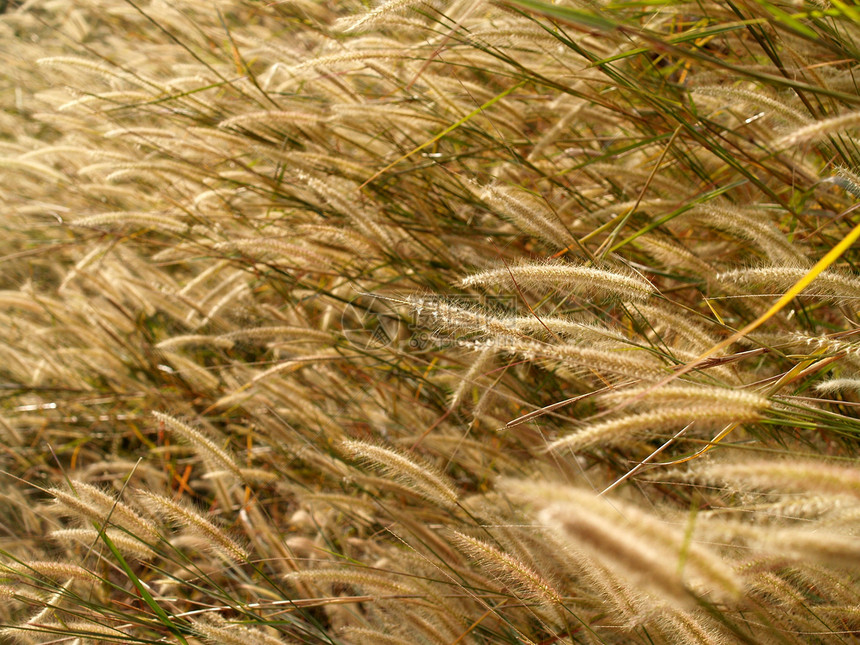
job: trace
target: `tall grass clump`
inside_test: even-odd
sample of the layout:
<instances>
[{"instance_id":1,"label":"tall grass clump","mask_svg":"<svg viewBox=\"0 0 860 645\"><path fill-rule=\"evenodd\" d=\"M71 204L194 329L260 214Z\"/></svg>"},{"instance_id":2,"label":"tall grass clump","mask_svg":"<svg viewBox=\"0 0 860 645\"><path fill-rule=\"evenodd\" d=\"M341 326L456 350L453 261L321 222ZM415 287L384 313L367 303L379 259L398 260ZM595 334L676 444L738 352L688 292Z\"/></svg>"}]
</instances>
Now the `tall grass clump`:
<instances>
[{"instance_id":1,"label":"tall grass clump","mask_svg":"<svg viewBox=\"0 0 860 645\"><path fill-rule=\"evenodd\" d=\"M843 2L541 2L537 0L334 2L106 0L0 3L0 325L0 471L0 642L405 644L532 643L848 643L860 636L860 479L857 474L860 390L858 238L860 16Z\"/></svg>"}]
</instances>

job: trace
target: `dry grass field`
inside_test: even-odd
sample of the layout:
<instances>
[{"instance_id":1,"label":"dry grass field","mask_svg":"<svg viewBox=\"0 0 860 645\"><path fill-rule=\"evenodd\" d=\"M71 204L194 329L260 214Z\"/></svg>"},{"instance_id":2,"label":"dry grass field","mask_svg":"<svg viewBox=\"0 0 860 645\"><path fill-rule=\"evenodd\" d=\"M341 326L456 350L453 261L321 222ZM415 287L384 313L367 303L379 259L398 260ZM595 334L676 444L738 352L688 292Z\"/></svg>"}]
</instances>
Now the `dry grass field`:
<instances>
[{"instance_id":1,"label":"dry grass field","mask_svg":"<svg viewBox=\"0 0 860 645\"><path fill-rule=\"evenodd\" d=\"M857 200L860 196L860 11L845 1L502 1L11 0L0 5L0 643L107 643L371 645L852 643L860 636L860 350Z\"/></svg>"}]
</instances>

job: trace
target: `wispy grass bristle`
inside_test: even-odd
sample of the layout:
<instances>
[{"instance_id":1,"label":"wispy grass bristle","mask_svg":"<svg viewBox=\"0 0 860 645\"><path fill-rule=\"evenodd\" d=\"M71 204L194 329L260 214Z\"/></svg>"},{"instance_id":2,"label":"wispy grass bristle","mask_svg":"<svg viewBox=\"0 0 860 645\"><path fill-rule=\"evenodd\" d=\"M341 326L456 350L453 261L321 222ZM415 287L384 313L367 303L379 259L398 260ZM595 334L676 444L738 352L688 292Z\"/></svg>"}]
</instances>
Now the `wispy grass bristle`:
<instances>
[{"instance_id":1,"label":"wispy grass bristle","mask_svg":"<svg viewBox=\"0 0 860 645\"><path fill-rule=\"evenodd\" d=\"M49 491L61 507L70 512L76 514L84 520L102 525L107 522L120 527L132 534L143 536L147 538L157 538L158 534L154 527L136 511L125 503L106 493L93 485L72 480L72 493L59 489L53 489Z\"/></svg>"},{"instance_id":2,"label":"wispy grass bristle","mask_svg":"<svg viewBox=\"0 0 860 645\"><path fill-rule=\"evenodd\" d=\"M589 513L572 513L570 508L558 507L545 510L537 517L541 523L560 533L575 549L583 551L604 562L606 566L614 570L623 569L627 575L636 576L639 581L660 594L671 598L676 602L685 605L689 603L689 597L682 581L675 572L662 566L660 554L651 550L645 545L618 533L618 528L603 518Z\"/></svg>"},{"instance_id":3,"label":"wispy grass bristle","mask_svg":"<svg viewBox=\"0 0 860 645\"><path fill-rule=\"evenodd\" d=\"M516 581L520 595L554 605L559 605L563 602L561 597L554 587L553 583L545 579L516 558L481 540L458 532L454 537L461 547L467 553L475 560L504 580Z\"/></svg>"},{"instance_id":4,"label":"wispy grass bristle","mask_svg":"<svg viewBox=\"0 0 860 645\"><path fill-rule=\"evenodd\" d=\"M773 266L769 267L753 267L724 272L716 276L717 280L728 283L756 286L763 289L765 293L780 293L786 291L803 277L808 269L794 266ZM819 275L809 288L803 294L808 296L856 299L860 296L860 280L852 275L834 270L829 270Z\"/></svg>"},{"instance_id":5,"label":"wispy grass bristle","mask_svg":"<svg viewBox=\"0 0 860 645\"><path fill-rule=\"evenodd\" d=\"M836 394L843 391L860 391L860 378L832 378L827 380L816 383L815 388L816 391L823 394Z\"/></svg>"},{"instance_id":6,"label":"wispy grass bristle","mask_svg":"<svg viewBox=\"0 0 860 645\"><path fill-rule=\"evenodd\" d=\"M860 113L852 112L827 119L823 119L799 128L777 140L774 144L776 148L788 148L806 143L815 142L822 139L835 132L843 132L860 124Z\"/></svg>"},{"instance_id":7,"label":"wispy grass bristle","mask_svg":"<svg viewBox=\"0 0 860 645\"><path fill-rule=\"evenodd\" d=\"M566 343L559 344L541 343L529 340L513 341L499 339L492 342L492 346L498 349L516 354L530 360L550 360L564 365L569 364L577 367L580 373L604 374L610 377L617 375L635 378L645 381L656 381L667 373L659 361L641 348L618 344L583 346Z\"/></svg>"},{"instance_id":8,"label":"wispy grass bristle","mask_svg":"<svg viewBox=\"0 0 860 645\"><path fill-rule=\"evenodd\" d=\"M148 504L155 514L163 516L182 528L201 538L202 541L229 561L237 563L247 562L250 556L247 550L228 535L225 530L217 526L197 511L192 509L187 505L147 491L139 490L135 492L144 504Z\"/></svg>"},{"instance_id":9,"label":"wispy grass bristle","mask_svg":"<svg viewBox=\"0 0 860 645\"><path fill-rule=\"evenodd\" d=\"M110 540L125 554L143 560L150 560L156 556L156 552L139 539L124 532L108 529L106 533ZM85 529L63 529L50 532L49 536L60 543L76 547L80 550L87 549L98 543L101 538L99 532L93 529Z\"/></svg>"},{"instance_id":10,"label":"wispy grass bristle","mask_svg":"<svg viewBox=\"0 0 860 645\"><path fill-rule=\"evenodd\" d=\"M564 248L574 240L555 213L551 212L541 200L523 190L517 190L511 187L492 185L487 187L482 191L481 196L486 203L498 211L501 216L509 219L519 228L527 234L534 234L552 246Z\"/></svg>"},{"instance_id":11,"label":"wispy grass bristle","mask_svg":"<svg viewBox=\"0 0 860 645\"><path fill-rule=\"evenodd\" d=\"M157 411L152 414L157 420L175 432L194 449L199 451L202 457L216 467L241 478L239 467L232 456L225 450L218 446L201 432L187 424L167 414Z\"/></svg>"},{"instance_id":12,"label":"wispy grass bristle","mask_svg":"<svg viewBox=\"0 0 860 645\"><path fill-rule=\"evenodd\" d=\"M390 594L408 594L413 593L417 590L405 580L399 580L393 577L388 573L363 570L345 569L314 569L287 574L286 579L295 582L309 582L315 584L327 586L340 585L353 585L366 591L382 592Z\"/></svg>"},{"instance_id":13,"label":"wispy grass bristle","mask_svg":"<svg viewBox=\"0 0 860 645\"><path fill-rule=\"evenodd\" d=\"M65 562L39 561L26 561L28 562L2 564L2 570L21 579L27 579L37 576L43 576L57 581L58 585L69 579L92 583L97 583L101 580L92 572L81 566Z\"/></svg>"},{"instance_id":14,"label":"wispy grass bristle","mask_svg":"<svg viewBox=\"0 0 860 645\"><path fill-rule=\"evenodd\" d=\"M204 615L204 619L195 619L191 621L194 630L202 636L204 642L226 645L247 645L251 643L258 643L262 645L283 645L283 641L275 636L258 629L237 623L230 623L216 614L211 615Z\"/></svg>"},{"instance_id":15,"label":"wispy grass bristle","mask_svg":"<svg viewBox=\"0 0 860 645\"><path fill-rule=\"evenodd\" d=\"M636 406L659 406L664 409L668 406L685 408L690 405L700 404L710 402L716 405L731 406L743 417L750 412L763 411L770 407L770 403L766 397L752 391L689 384L676 383L660 387L635 387L621 388L601 394L598 399L605 405L610 407L623 405L630 401L637 401Z\"/></svg>"},{"instance_id":16,"label":"wispy grass bristle","mask_svg":"<svg viewBox=\"0 0 860 645\"><path fill-rule=\"evenodd\" d=\"M343 444L342 448L347 455L356 460L363 463L387 476L390 476L432 501L446 507L455 505L459 499L454 487L441 472L429 464L423 463L416 458L388 448L360 441L348 441Z\"/></svg>"},{"instance_id":17,"label":"wispy grass bristle","mask_svg":"<svg viewBox=\"0 0 860 645\"><path fill-rule=\"evenodd\" d=\"M460 281L461 287L487 286L491 287L502 286L513 288L517 286L533 289L541 289L556 288L565 293L585 293L598 298L614 297L629 300L646 300L655 293L655 289L648 281L632 272L619 269L609 270L586 266L557 263L519 265L490 270L474 274Z\"/></svg>"},{"instance_id":18,"label":"wispy grass bristle","mask_svg":"<svg viewBox=\"0 0 860 645\"><path fill-rule=\"evenodd\" d=\"M730 482L758 489L803 492L814 492L860 496L860 477L852 467L835 463L819 462L804 460L789 461L783 460L748 460L738 463L716 463L700 470L697 475L704 480Z\"/></svg>"},{"instance_id":19,"label":"wispy grass bristle","mask_svg":"<svg viewBox=\"0 0 860 645\"><path fill-rule=\"evenodd\" d=\"M724 402L715 401L708 404L698 401L680 407L668 407L627 415L593 424L588 425L548 444L546 448L550 451L570 450L574 452L596 446L614 446L629 443L642 436L664 436L671 430L694 424L710 427L732 423L741 423L756 420L760 415L759 406L742 405L744 402L733 401L731 407Z\"/></svg>"}]
</instances>

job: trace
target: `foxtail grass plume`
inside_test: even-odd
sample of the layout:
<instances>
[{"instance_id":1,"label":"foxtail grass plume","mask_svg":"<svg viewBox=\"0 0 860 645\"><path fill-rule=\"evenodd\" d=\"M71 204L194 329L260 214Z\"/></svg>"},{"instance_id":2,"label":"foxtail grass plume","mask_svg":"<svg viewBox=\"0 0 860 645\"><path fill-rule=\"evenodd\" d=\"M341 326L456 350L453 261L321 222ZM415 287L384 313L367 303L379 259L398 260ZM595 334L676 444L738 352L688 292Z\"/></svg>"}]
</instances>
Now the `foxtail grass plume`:
<instances>
[{"instance_id":1,"label":"foxtail grass plume","mask_svg":"<svg viewBox=\"0 0 860 645\"><path fill-rule=\"evenodd\" d=\"M676 408L671 407L633 414L629 414L598 423L590 424L548 444L546 449L552 452L566 450L575 452L590 448L603 447L610 447L628 444L643 438L665 436L669 431L678 429L691 424L704 424L708 427L753 421L760 417L759 407L736 405L729 407L716 403L702 404L698 403Z\"/></svg>"},{"instance_id":2,"label":"foxtail grass plume","mask_svg":"<svg viewBox=\"0 0 860 645\"><path fill-rule=\"evenodd\" d=\"M805 143L811 143L819 141L834 133L857 127L860 123L860 112L852 112L827 119L823 119L799 128L775 141L773 147L780 149L793 147Z\"/></svg>"},{"instance_id":3,"label":"foxtail grass plume","mask_svg":"<svg viewBox=\"0 0 860 645\"><path fill-rule=\"evenodd\" d=\"M145 540L154 540L158 538L158 531L143 516L126 503L110 495L93 485L77 480L71 480L72 493L59 489L48 490L63 510L73 514L88 523L94 522L100 526L107 522Z\"/></svg>"},{"instance_id":4,"label":"foxtail grass plume","mask_svg":"<svg viewBox=\"0 0 860 645\"><path fill-rule=\"evenodd\" d=\"M459 287L472 287L476 286L513 288L517 286L532 289L542 289L555 288L565 293L584 294L600 299L611 298L640 301L648 299L656 293L654 286L641 276L631 271L618 268L610 270L581 265L565 264L557 262L538 264L525 264L489 270L474 274L460 281Z\"/></svg>"},{"instance_id":5,"label":"foxtail grass plume","mask_svg":"<svg viewBox=\"0 0 860 645\"><path fill-rule=\"evenodd\" d=\"M217 526L197 511L187 505L148 491L138 490L135 492L138 498L152 509L155 514L167 518L181 528L191 532L226 560L233 563L243 563L248 561L250 556L247 550L227 534L225 530Z\"/></svg>"},{"instance_id":6,"label":"foxtail grass plume","mask_svg":"<svg viewBox=\"0 0 860 645\"><path fill-rule=\"evenodd\" d=\"M737 269L720 273L715 277L718 281L764 289L769 294L786 292L808 272L808 268L793 266L764 266ZM833 269L829 269L819 274L812 283L801 295L808 296L855 300L860 297L860 279L851 274Z\"/></svg>"},{"instance_id":7,"label":"foxtail grass plume","mask_svg":"<svg viewBox=\"0 0 860 645\"><path fill-rule=\"evenodd\" d=\"M222 470L230 473L241 479L240 469L232 456L225 450L218 446L201 432L187 424L169 415L161 412L153 412L154 417L173 431L200 453L202 457L210 463L215 470Z\"/></svg>"},{"instance_id":8,"label":"foxtail grass plume","mask_svg":"<svg viewBox=\"0 0 860 645\"><path fill-rule=\"evenodd\" d=\"M454 538L464 551L498 577L503 580L516 584L520 596L552 605L560 605L563 601L553 583L547 580L540 574L533 570L513 556L502 551L491 544L456 531Z\"/></svg>"},{"instance_id":9,"label":"foxtail grass plume","mask_svg":"<svg viewBox=\"0 0 860 645\"><path fill-rule=\"evenodd\" d=\"M444 507L450 507L457 504L458 496L454 487L445 475L432 466L412 456L408 456L398 451L361 441L350 440L343 443L342 450L351 458L366 464L371 468L393 478L427 499Z\"/></svg>"}]
</instances>

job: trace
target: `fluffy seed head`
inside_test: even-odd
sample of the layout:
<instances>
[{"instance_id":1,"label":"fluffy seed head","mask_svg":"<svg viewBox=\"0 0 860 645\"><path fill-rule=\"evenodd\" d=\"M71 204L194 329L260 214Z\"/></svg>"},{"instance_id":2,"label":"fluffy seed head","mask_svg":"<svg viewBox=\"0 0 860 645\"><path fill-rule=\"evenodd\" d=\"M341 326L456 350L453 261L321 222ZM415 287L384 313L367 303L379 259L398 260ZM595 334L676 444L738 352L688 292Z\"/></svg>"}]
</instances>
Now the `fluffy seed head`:
<instances>
[{"instance_id":1,"label":"fluffy seed head","mask_svg":"<svg viewBox=\"0 0 860 645\"><path fill-rule=\"evenodd\" d=\"M342 444L344 452L351 457L386 475L391 476L406 486L432 501L446 507L454 506L458 499L456 491L445 475L429 464L425 463L411 455L407 456L400 452L362 441L349 440Z\"/></svg>"},{"instance_id":2,"label":"fluffy seed head","mask_svg":"<svg viewBox=\"0 0 860 645\"><path fill-rule=\"evenodd\" d=\"M556 262L538 264L527 264L484 271L465 278L460 283L460 287L485 286L501 286L514 289L515 285L530 288L557 288L564 292L584 294L599 298L617 298L635 301L646 300L656 293L654 286L641 276L631 271L615 267L610 270L581 265L565 264Z\"/></svg>"}]
</instances>

